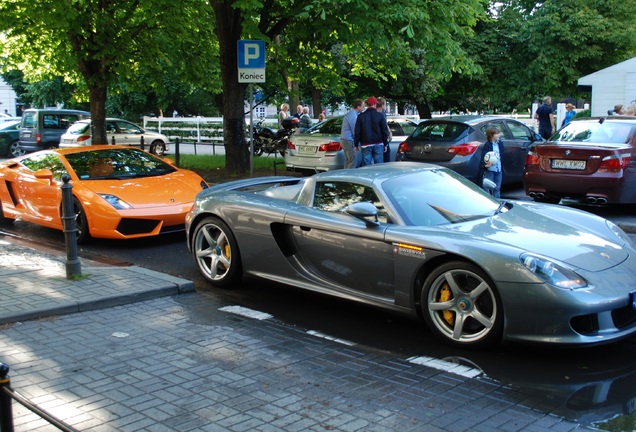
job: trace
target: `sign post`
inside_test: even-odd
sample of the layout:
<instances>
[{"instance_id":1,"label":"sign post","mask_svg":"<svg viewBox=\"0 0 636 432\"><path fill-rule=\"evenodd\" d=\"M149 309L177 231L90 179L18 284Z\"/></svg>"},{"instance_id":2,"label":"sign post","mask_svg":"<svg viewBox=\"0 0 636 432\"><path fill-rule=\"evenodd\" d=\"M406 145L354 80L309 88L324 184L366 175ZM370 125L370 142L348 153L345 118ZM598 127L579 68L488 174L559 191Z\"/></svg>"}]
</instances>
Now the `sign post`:
<instances>
[{"instance_id":1,"label":"sign post","mask_svg":"<svg viewBox=\"0 0 636 432\"><path fill-rule=\"evenodd\" d=\"M254 165L253 160L254 156L253 99L253 83L260 83L265 82L265 42L261 40L239 40L237 44L238 72L238 77L239 83L250 83L250 176L253 177Z\"/></svg>"}]
</instances>

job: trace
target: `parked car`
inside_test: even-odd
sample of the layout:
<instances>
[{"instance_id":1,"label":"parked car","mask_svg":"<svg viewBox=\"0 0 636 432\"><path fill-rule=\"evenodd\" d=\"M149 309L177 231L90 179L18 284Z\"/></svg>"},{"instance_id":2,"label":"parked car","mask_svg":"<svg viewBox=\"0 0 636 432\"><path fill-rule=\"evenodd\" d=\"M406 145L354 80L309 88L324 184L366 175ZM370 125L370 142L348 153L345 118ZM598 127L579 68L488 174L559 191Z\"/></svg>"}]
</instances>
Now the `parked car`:
<instances>
[{"instance_id":1,"label":"parked car","mask_svg":"<svg viewBox=\"0 0 636 432\"><path fill-rule=\"evenodd\" d=\"M392 162L352 169L329 171L300 179L288 176L254 178L215 185L197 195L193 209L186 217L187 240L195 265L213 287L236 287L243 275L254 276L423 318L433 333L443 341L459 347L486 347L502 340L560 345L580 345L606 343L636 334L636 250L627 235L613 223L595 215L575 209L526 201L500 201L455 172L437 165L408 162Z\"/></svg>"},{"instance_id":2,"label":"parked car","mask_svg":"<svg viewBox=\"0 0 636 432\"><path fill-rule=\"evenodd\" d=\"M30 152L44 149L57 148L59 145L61 135L73 124L79 120L90 117L90 113L85 111L61 109L50 109L29 109L25 110L22 116L19 136L20 146L23 150Z\"/></svg>"},{"instance_id":3,"label":"parked car","mask_svg":"<svg viewBox=\"0 0 636 432\"><path fill-rule=\"evenodd\" d=\"M292 136L289 142L285 156L285 163L288 171L304 171L313 173L344 168L345 156L340 144L340 139L343 116L328 119L313 126L305 133ZM395 153L399 144L415 129L417 123L409 119L400 117L388 117L387 122L393 136L390 146L391 156L391 161L395 161ZM362 163L361 153L358 151L358 166Z\"/></svg>"},{"instance_id":4,"label":"parked car","mask_svg":"<svg viewBox=\"0 0 636 432\"><path fill-rule=\"evenodd\" d=\"M177 168L156 156L141 150L124 146L96 145L71 149L44 150L0 163L0 223L10 223L17 219L56 229L62 230L61 208L63 176L68 173L72 184L73 204L78 232L77 239L80 244L92 238L128 239L146 237L184 230L185 215L191 208L197 193L209 186L197 173Z\"/></svg>"},{"instance_id":5,"label":"parked car","mask_svg":"<svg viewBox=\"0 0 636 432\"><path fill-rule=\"evenodd\" d=\"M148 149L152 153L162 156L169 150L168 145L168 139L165 135L145 130L135 124L125 120L114 118L106 118L106 131L109 144L140 146L142 136L144 140L144 149ZM91 120L87 119L79 121L73 125L61 136L60 147L65 148L92 145L91 132Z\"/></svg>"},{"instance_id":6,"label":"parked car","mask_svg":"<svg viewBox=\"0 0 636 432\"><path fill-rule=\"evenodd\" d=\"M22 155L25 153L21 148L19 144L19 135L20 121L13 121L0 124L0 155L10 157L14 157Z\"/></svg>"},{"instance_id":7,"label":"parked car","mask_svg":"<svg viewBox=\"0 0 636 432\"><path fill-rule=\"evenodd\" d=\"M502 184L522 183L523 170L527 152L530 145L544 139L523 123L512 118L493 116L460 115L440 117L423 121L407 139L398 146L396 157L397 161L412 161L432 163L450 168L477 184L481 184L480 173L483 167L482 148L486 141L486 128L493 126L500 130L504 148L502 159Z\"/></svg>"},{"instance_id":8,"label":"parked car","mask_svg":"<svg viewBox=\"0 0 636 432\"><path fill-rule=\"evenodd\" d=\"M524 192L537 201L557 203L563 198L581 200L591 204L603 204L636 203L636 117L609 116L605 117L573 120L543 144L532 146L526 160L524 175Z\"/></svg>"}]
</instances>

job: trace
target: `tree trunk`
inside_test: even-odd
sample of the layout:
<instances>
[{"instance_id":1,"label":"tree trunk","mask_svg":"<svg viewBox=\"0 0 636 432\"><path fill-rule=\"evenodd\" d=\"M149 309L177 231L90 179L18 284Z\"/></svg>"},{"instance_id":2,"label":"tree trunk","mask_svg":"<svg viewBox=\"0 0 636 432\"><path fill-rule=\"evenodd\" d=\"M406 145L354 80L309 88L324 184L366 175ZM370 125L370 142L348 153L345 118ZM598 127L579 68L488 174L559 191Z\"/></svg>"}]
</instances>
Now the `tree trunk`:
<instances>
[{"instance_id":1,"label":"tree trunk","mask_svg":"<svg viewBox=\"0 0 636 432\"><path fill-rule=\"evenodd\" d=\"M216 33L219 41L220 53L221 74L223 89L223 120L224 142L226 158L226 170L231 174L244 174L249 170L250 164L249 150L246 140L246 126L244 109L245 93L247 84L238 83L238 70L237 43L241 38L243 18L240 10L232 7L233 1L227 0L223 1L209 0L215 13Z\"/></svg>"},{"instance_id":2,"label":"tree trunk","mask_svg":"<svg viewBox=\"0 0 636 432\"><path fill-rule=\"evenodd\" d=\"M432 116L429 105L427 102L417 101L415 101L417 110L418 110L419 115L420 119L430 119L433 117Z\"/></svg>"},{"instance_id":3,"label":"tree trunk","mask_svg":"<svg viewBox=\"0 0 636 432\"><path fill-rule=\"evenodd\" d=\"M322 111L321 98L321 91L318 89L312 88L312 100L313 114L314 118L318 118Z\"/></svg>"},{"instance_id":4,"label":"tree trunk","mask_svg":"<svg viewBox=\"0 0 636 432\"><path fill-rule=\"evenodd\" d=\"M105 108L107 96L107 89L104 85L92 85L89 87L91 120L91 129L92 145L105 144L109 144L106 132L106 125L105 121L106 115ZM87 82L91 82L88 79Z\"/></svg>"}]
</instances>

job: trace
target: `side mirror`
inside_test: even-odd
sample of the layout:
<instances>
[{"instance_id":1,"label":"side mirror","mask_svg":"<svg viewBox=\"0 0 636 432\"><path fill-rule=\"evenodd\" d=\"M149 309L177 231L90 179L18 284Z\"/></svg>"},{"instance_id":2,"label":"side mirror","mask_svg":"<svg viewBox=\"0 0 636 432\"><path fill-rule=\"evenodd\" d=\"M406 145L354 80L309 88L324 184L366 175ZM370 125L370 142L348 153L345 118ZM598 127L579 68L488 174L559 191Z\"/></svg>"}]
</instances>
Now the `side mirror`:
<instances>
[{"instance_id":1,"label":"side mirror","mask_svg":"<svg viewBox=\"0 0 636 432\"><path fill-rule=\"evenodd\" d=\"M47 180L52 184L53 180L53 172L49 169L40 169L34 173L34 175L36 179Z\"/></svg>"},{"instance_id":2,"label":"side mirror","mask_svg":"<svg viewBox=\"0 0 636 432\"><path fill-rule=\"evenodd\" d=\"M368 226L379 226L380 224L378 220L378 211L376 207L369 202L359 202L346 207L343 211L345 213L364 221ZM374 220L369 220L368 218L372 218Z\"/></svg>"}]
</instances>

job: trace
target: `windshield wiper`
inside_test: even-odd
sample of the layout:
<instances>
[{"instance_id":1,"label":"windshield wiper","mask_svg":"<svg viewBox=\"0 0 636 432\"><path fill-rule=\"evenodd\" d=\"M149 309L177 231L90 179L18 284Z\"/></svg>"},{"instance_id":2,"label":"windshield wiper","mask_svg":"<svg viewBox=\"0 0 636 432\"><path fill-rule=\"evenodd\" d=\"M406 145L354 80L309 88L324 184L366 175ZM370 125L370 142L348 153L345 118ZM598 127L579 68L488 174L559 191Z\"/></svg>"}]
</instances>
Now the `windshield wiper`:
<instances>
[{"instance_id":1,"label":"windshield wiper","mask_svg":"<svg viewBox=\"0 0 636 432\"><path fill-rule=\"evenodd\" d=\"M496 215L500 213L503 209L503 208L507 206L508 202L506 201L501 201L497 209L495 210L494 215Z\"/></svg>"}]
</instances>

